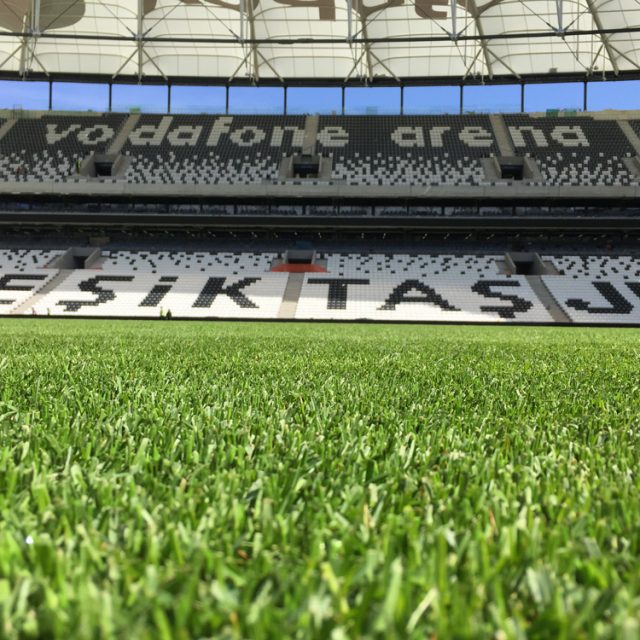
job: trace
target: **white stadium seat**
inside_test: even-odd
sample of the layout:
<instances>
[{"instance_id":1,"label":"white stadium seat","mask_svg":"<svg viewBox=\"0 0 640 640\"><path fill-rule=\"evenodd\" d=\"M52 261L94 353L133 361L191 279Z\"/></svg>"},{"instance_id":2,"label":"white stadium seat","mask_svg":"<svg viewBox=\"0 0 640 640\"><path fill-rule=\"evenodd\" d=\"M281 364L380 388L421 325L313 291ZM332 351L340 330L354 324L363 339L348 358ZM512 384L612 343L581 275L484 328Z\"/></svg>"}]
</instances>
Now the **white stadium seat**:
<instances>
[{"instance_id":1,"label":"white stadium seat","mask_svg":"<svg viewBox=\"0 0 640 640\"><path fill-rule=\"evenodd\" d=\"M270 271L277 252L235 252L124 250L106 250L92 268L63 271L46 267L65 252L61 250L0 249L0 314L47 315L74 317L159 317L162 309L177 318L277 319L281 316L290 273ZM305 273L292 315L286 316L300 320L350 320L437 322L553 323L554 315L538 297L528 276L503 274L502 254L316 253L317 264L326 266L326 272ZM627 256L542 256L559 274L542 276L542 280L559 313L570 322L592 324L640 324L640 259Z\"/></svg>"}]
</instances>

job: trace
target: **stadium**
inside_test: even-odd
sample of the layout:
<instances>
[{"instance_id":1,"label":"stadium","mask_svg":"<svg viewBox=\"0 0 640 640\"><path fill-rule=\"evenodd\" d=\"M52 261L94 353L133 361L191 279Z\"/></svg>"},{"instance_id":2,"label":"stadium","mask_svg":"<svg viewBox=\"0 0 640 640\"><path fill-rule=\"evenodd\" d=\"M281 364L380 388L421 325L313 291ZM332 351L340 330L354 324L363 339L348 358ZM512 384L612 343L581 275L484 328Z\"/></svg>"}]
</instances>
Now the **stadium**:
<instances>
[{"instance_id":1,"label":"stadium","mask_svg":"<svg viewBox=\"0 0 640 640\"><path fill-rule=\"evenodd\" d=\"M639 358L640 292L640 5L629 0L389 0L369 4L354 0L0 0L0 638L640 638Z\"/></svg>"}]
</instances>

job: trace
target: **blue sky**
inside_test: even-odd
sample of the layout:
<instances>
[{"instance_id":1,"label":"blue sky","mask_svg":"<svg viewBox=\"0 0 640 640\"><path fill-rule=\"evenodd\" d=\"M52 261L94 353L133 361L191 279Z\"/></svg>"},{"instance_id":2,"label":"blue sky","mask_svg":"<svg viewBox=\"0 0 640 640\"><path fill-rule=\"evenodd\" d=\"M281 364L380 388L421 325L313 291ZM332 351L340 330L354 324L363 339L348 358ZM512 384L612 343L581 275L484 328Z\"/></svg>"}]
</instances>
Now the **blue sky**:
<instances>
[{"instance_id":1,"label":"blue sky","mask_svg":"<svg viewBox=\"0 0 640 640\"><path fill-rule=\"evenodd\" d=\"M583 109L583 83L527 85L525 89L525 111L544 111L548 109ZM464 87L464 111L487 112L516 112L520 110L520 85L487 85ZM593 111L605 109L640 109L640 81L596 81L588 83L588 110ZM53 83L53 108L59 110L83 110L106 111L108 107L108 86L101 84ZM435 113L459 113L460 87L406 87L404 93L404 112L408 114ZM391 114L400 112L400 89L396 87L375 88L353 87L347 89L345 95L345 114ZM251 113L283 113L284 91L281 87L232 87L229 96L229 111L236 114ZM224 87L196 87L174 86L171 93L172 113L224 113L226 98ZM144 112L167 113L167 88L163 86L129 85L113 85L113 111L124 111L137 108ZM341 113L342 97L340 88L289 88L287 94L287 113ZM49 83L25 81L1 81L0 86L0 108L47 109L49 104Z\"/></svg>"}]
</instances>

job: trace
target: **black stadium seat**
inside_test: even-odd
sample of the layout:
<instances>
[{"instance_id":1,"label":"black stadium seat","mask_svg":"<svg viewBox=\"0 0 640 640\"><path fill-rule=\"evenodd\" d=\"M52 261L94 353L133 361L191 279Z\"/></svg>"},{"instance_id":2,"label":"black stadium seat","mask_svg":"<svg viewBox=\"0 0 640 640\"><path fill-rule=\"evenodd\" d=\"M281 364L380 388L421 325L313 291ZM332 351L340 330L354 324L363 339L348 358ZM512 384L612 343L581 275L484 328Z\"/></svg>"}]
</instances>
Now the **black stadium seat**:
<instances>
[{"instance_id":1,"label":"black stadium seat","mask_svg":"<svg viewBox=\"0 0 640 640\"><path fill-rule=\"evenodd\" d=\"M6 180L50 182L63 182L76 177L76 163L96 151L105 151L123 124L127 116L123 114L86 114L69 116L46 115L36 118L20 118L4 137L0 141L0 177Z\"/></svg>"},{"instance_id":2,"label":"black stadium seat","mask_svg":"<svg viewBox=\"0 0 640 640\"><path fill-rule=\"evenodd\" d=\"M322 176L304 183L394 186L488 186L509 187L512 181L491 175L492 158L502 158L491 118L483 114L434 116L319 116L316 130L304 116L279 116L141 115L119 151L129 161L125 173L112 179L133 184L178 184L245 185L288 181L283 158L310 158L319 170L322 157ZM541 175L526 179L527 183L542 186L623 186L639 184L630 159L637 154L617 121L582 116L549 118L520 114L502 116L514 153L515 168L525 155L534 159ZM127 120L128 114L90 114L64 115L46 114L35 118L20 118L0 141L0 178L9 181L63 182L84 179L77 174L77 164L94 152L105 153ZM95 165L97 173L110 173L100 162L114 162L107 156ZM369 215L370 210L353 205L350 215ZM640 137L640 120L630 123ZM237 211L248 216L257 213L250 208ZM404 215L401 209L388 215Z\"/></svg>"},{"instance_id":3,"label":"black stadium seat","mask_svg":"<svg viewBox=\"0 0 640 640\"><path fill-rule=\"evenodd\" d=\"M333 156L333 178L354 185L480 185L484 180L484 173L480 162L481 158L499 155L488 116L480 115L460 116L334 116L320 117L319 134L316 150L319 155ZM340 146L340 128L346 132L350 142L345 146Z\"/></svg>"},{"instance_id":4,"label":"black stadium seat","mask_svg":"<svg viewBox=\"0 0 640 640\"><path fill-rule=\"evenodd\" d=\"M154 141L153 132L163 125L163 116L144 115L122 150L123 154L132 160L126 175L127 182L147 184L249 184L277 179L281 157L290 155L301 148L305 122L304 116L287 117L275 116L226 116L178 115L164 121L169 127ZM148 140L135 137L135 131L146 128Z\"/></svg>"},{"instance_id":5,"label":"black stadium seat","mask_svg":"<svg viewBox=\"0 0 640 640\"><path fill-rule=\"evenodd\" d=\"M545 185L558 186L622 186L637 182L637 178L631 175L623 160L636 154L616 121L595 120L588 116L552 118L531 117L525 114L503 116L517 153L534 158L539 166Z\"/></svg>"}]
</instances>

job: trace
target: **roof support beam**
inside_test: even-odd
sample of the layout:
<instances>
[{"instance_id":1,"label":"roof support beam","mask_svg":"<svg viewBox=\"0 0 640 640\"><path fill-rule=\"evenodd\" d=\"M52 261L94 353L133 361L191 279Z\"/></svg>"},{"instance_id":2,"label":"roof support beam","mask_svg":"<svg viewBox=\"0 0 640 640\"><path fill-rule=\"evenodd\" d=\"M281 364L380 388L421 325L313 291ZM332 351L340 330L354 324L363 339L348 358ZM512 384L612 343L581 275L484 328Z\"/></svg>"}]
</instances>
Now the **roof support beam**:
<instances>
[{"instance_id":1,"label":"roof support beam","mask_svg":"<svg viewBox=\"0 0 640 640\"><path fill-rule=\"evenodd\" d=\"M389 67L378 58L379 57L369 50L369 54L389 75L391 77L399 83L401 83L400 78L395 74L393 72Z\"/></svg>"},{"instance_id":2,"label":"roof support beam","mask_svg":"<svg viewBox=\"0 0 640 640\"><path fill-rule=\"evenodd\" d=\"M112 80L115 79L126 66L134 57L138 52L134 49L131 54L127 57L118 69L113 75L111 78Z\"/></svg>"},{"instance_id":3,"label":"roof support beam","mask_svg":"<svg viewBox=\"0 0 640 640\"><path fill-rule=\"evenodd\" d=\"M47 78L51 77L49 73L33 49L29 52L31 57L38 65Z\"/></svg>"},{"instance_id":4,"label":"roof support beam","mask_svg":"<svg viewBox=\"0 0 640 640\"><path fill-rule=\"evenodd\" d=\"M27 69L26 58L26 53L28 37L28 30L31 23L31 15L33 11L33 2L30 8L30 14L22 18L22 28L21 32L14 34L20 37L20 44L17 50L19 57L19 69L18 73L21 78L25 78Z\"/></svg>"},{"instance_id":5,"label":"roof support beam","mask_svg":"<svg viewBox=\"0 0 640 640\"><path fill-rule=\"evenodd\" d=\"M487 75L491 78L493 77L493 73L492 62L488 53L487 41L484 38L484 32L475 0L468 0L467 5L467 10L470 12L475 24L477 33L480 37L479 43L482 50L487 71Z\"/></svg>"},{"instance_id":6,"label":"roof support beam","mask_svg":"<svg viewBox=\"0 0 640 640\"><path fill-rule=\"evenodd\" d=\"M13 58L17 56L17 55L21 50L23 46L22 42L8 55L0 63L0 70Z\"/></svg>"},{"instance_id":7,"label":"roof support beam","mask_svg":"<svg viewBox=\"0 0 640 640\"><path fill-rule=\"evenodd\" d=\"M628 62L637 69L639 69L640 71L640 65L629 57L629 56L620 51L613 44L612 46L609 42L609 47L615 52L622 58Z\"/></svg>"},{"instance_id":8,"label":"roof support beam","mask_svg":"<svg viewBox=\"0 0 640 640\"><path fill-rule=\"evenodd\" d=\"M273 66L256 47L255 52L256 54L274 74L282 83L286 85L285 80L281 77ZM286 86L285 87L285 94L286 92Z\"/></svg>"},{"instance_id":9,"label":"roof support beam","mask_svg":"<svg viewBox=\"0 0 640 640\"><path fill-rule=\"evenodd\" d=\"M458 35L457 24L457 0L450 0L451 12L452 29L451 34L456 39Z\"/></svg>"},{"instance_id":10,"label":"roof support beam","mask_svg":"<svg viewBox=\"0 0 640 640\"><path fill-rule=\"evenodd\" d=\"M557 35L554 29L540 31L485 34L484 36L459 34L457 42L484 40L486 41L499 40L503 42L545 39L552 35ZM54 39L59 41L120 42L131 42L136 40L135 36L76 33L66 33L62 31L44 32L39 35L39 39ZM451 35L446 32L442 35L416 35L392 37L387 36L371 38L354 36L353 42L374 44L379 43L408 44L451 42ZM303 45L308 46L319 45L344 44L345 40L343 35L338 37L301 37L259 38L247 39L248 42L273 45ZM165 36L157 37L145 35L142 40L156 43L177 44L238 44L238 35L231 33L226 37L211 37ZM601 29L585 29L567 30L563 35L563 39L586 37L584 36L623 35L640 34L640 25L636 26ZM0 39L22 37L25 31L0 31Z\"/></svg>"},{"instance_id":11,"label":"roof support beam","mask_svg":"<svg viewBox=\"0 0 640 640\"><path fill-rule=\"evenodd\" d=\"M139 80L141 80L143 76L143 68L144 60L143 49L144 45L143 34L144 0L138 0L137 19L137 31L136 35L137 43L138 75Z\"/></svg>"},{"instance_id":12,"label":"roof support beam","mask_svg":"<svg viewBox=\"0 0 640 640\"><path fill-rule=\"evenodd\" d=\"M39 34L40 30L40 16L41 0L32 0L31 25L31 34Z\"/></svg>"},{"instance_id":13,"label":"roof support beam","mask_svg":"<svg viewBox=\"0 0 640 640\"><path fill-rule=\"evenodd\" d=\"M597 60L601 53L604 48L604 43L601 41L599 46L595 54L592 59L591 64L589 68L589 72L592 73L594 72ZM603 68L603 72L605 71Z\"/></svg>"},{"instance_id":14,"label":"roof support beam","mask_svg":"<svg viewBox=\"0 0 640 640\"><path fill-rule=\"evenodd\" d=\"M373 68L370 51L371 44L367 43L363 43L365 56L366 66L367 79L372 80L373 78ZM366 39L368 38L366 18L361 14L361 31L364 38Z\"/></svg>"},{"instance_id":15,"label":"roof support beam","mask_svg":"<svg viewBox=\"0 0 640 640\"><path fill-rule=\"evenodd\" d=\"M617 61L607 35L601 33L600 37L614 70L615 75L619 75L619 69ZM594 22L597 28L602 32L602 24L598 13L593 6L593 0L585 0Z\"/></svg>"},{"instance_id":16,"label":"roof support beam","mask_svg":"<svg viewBox=\"0 0 640 640\"><path fill-rule=\"evenodd\" d=\"M255 37L255 27L253 11L254 9L252 1L239 0L240 28L240 33L238 39L244 55L244 61L248 63L250 76L254 82L259 80L259 57L273 70L271 66L258 50L258 43ZM234 76L238 73L239 69L234 72ZM245 48L248 44L248 50Z\"/></svg>"},{"instance_id":17,"label":"roof support beam","mask_svg":"<svg viewBox=\"0 0 640 640\"><path fill-rule=\"evenodd\" d=\"M46 69L35 53L38 37L41 35L40 30L41 0L31 0L28 18L28 29L26 25L26 19L24 22L24 37L21 61L21 75L26 75L31 69L32 61L36 62L47 76L49 75Z\"/></svg>"},{"instance_id":18,"label":"roof support beam","mask_svg":"<svg viewBox=\"0 0 640 640\"><path fill-rule=\"evenodd\" d=\"M169 80L162 70L155 61L143 48L142 51L143 54L151 64L157 70L159 74L165 81L165 82L169 83Z\"/></svg>"},{"instance_id":19,"label":"roof support beam","mask_svg":"<svg viewBox=\"0 0 640 640\"><path fill-rule=\"evenodd\" d=\"M347 0L347 43L353 58L353 66L348 75L345 81L349 79L356 69L362 57L362 52L358 55L357 47L354 43L354 38L360 35L360 31L356 34L354 34L353 25L353 0Z\"/></svg>"},{"instance_id":20,"label":"roof support beam","mask_svg":"<svg viewBox=\"0 0 640 640\"><path fill-rule=\"evenodd\" d=\"M392 70L408 83L418 79L421 73L443 74L431 83L445 85L453 66L437 65L438 55L455 57L457 48L462 61L456 60L457 82L464 73L467 83L510 78L508 63L516 68L514 49L520 55L531 46L533 61L526 68L538 77L544 77L546 70L545 42L555 35L552 50L559 53L558 76L589 78L602 70L603 77L627 77L640 67L640 61L631 46L640 35L640 24L604 29L613 25L599 0L587 0L576 5L564 0L552 0L538 17L517 23L507 34L502 19L514 19L513 6L530 5L527 10L534 15L534 4L521 0L424 0L415 7L404 2L403 12L392 13L404 0L365 0L346 0L347 22L328 24L337 17L322 15L322 29L314 29L315 11L300 15L305 24L297 23L273 33L263 30L264 19L270 24L272 13L263 14L264 0L181 0L161 3L144 19L145 7L156 6L149 0L132 0L125 4L108 0L94 0L99 9L96 29L94 17L69 9L83 0L15 0L6 6L16 7L9 23L15 31L0 30L0 62L5 58L3 78L10 74L42 78L43 63L55 77L95 78L108 77L104 72L94 74L80 73L86 65L99 71L96 48L104 46L114 53L108 68L111 74L117 67L127 80L145 82L164 77L162 57L175 45L181 55L206 56L211 66L185 64L187 73L207 75L228 76L241 59L248 53L236 77L238 84L260 81L275 83L275 79L296 82L295 73L312 75L314 56L335 56L334 82L339 82L354 63L350 83L393 84L399 80ZM284 55L294 60L304 46L305 61L284 74L278 57L283 49L290 48ZM277 0L288 6L317 6L333 6L336 0ZM413 63L424 55L432 56L433 68ZM77 63L69 54L76 48L86 58ZM42 53L43 48L60 50L59 58ZM170 81L181 82L177 70ZM480 70L487 74L484 79L474 73ZM151 23L163 25L152 32ZM468 63L481 51L471 68ZM135 56L122 64L133 50ZM375 32L367 34L370 23Z\"/></svg>"},{"instance_id":21,"label":"roof support beam","mask_svg":"<svg viewBox=\"0 0 640 640\"><path fill-rule=\"evenodd\" d=\"M467 68L462 80L464 82L469 76L472 72L473 66L480 56L482 50L479 48L474 57L471 61Z\"/></svg>"},{"instance_id":22,"label":"roof support beam","mask_svg":"<svg viewBox=\"0 0 640 640\"><path fill-rule=\"evenodd\" d=\"M520 74L518 73L509 65L502 59L497 57L493 52L492 50L488 49L485 51L490 54L496 61L503 65L511 72L513 76L519 80L521 80L522 79Z\"/></svg>"},{"instance_id":23,"label":"roof support beam","mask_svg":"<svg viewBox=\"0 0 640 640\"><path fill-rule=\"evenodd\" d=\"M562 33L564 30L563 4L563 0L556 0L556 8L558 24L558 33Z\"/></svg>"},{"instance_id":24,"label":"roof support beam","mask_svg":"<svg viewBox=\"0 0 640 640\"><path fill-rule=\"evenodd\" d=\"M366 51L362 50L358 57L354 59L354 64L348 75L344 78L344 83L348 82L356 70L363 57Z\"/></svg>"}]
</instances>

